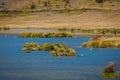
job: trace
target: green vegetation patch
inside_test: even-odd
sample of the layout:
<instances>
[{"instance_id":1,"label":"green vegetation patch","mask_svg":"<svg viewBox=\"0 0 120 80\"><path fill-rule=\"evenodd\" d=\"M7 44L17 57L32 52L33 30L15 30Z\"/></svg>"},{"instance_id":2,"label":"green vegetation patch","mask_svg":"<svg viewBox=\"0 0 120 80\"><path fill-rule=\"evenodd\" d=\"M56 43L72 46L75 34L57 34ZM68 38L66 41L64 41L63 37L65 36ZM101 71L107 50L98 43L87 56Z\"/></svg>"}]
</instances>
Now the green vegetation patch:
<instances>
[{"instance_id":1,"label":"green vegetation patch","mask_svg":"<svg viewBox=\"0 0 120 80\"><path fill-rule=\"evenodd\" d=\"M102 78L120 78L120 74L114 73L103 73L102 76Z\"/></svg>"},{"instance_id":2,"label":"green vegetation patch","mask_svg":"<svg viewBox=\"0 0 120 80\"><path fill-rule=\"evenodd\" d=\"M22 49L22 50L26 52L37 51L39 50L39 45L36 43L27 43L29 42L25 43Z\"/></svg>"},{"instance_id":3,"label":"green vegetation patch","mask_svg":"<svg viewBox=\"0 0 120 80\"><path fill-rule=\"evenodd\" d=\"M107 79L112 78L120 78L120 73L114 73L117 71L117 67L116 69L117 65L113 62L109 62L105 67L105 68L101 76L103 78L109 78Z\"/></svg>"},{"instance_id":4,"label":"green vegetation patch","mask_svg":"<svg viewBox=\"0 0 120 80\"><path fill-rule=\"evenodd\" d=\"M120 48L120 38L118 37L103 37L97 36L91 39L87 42L82 43L82 45L80 45L84 48Z\"/></svg>"},{"instance_id":5,"label":"green vegetation patch","mask_svg":"<svg viewBox=\"0 0 120 80\"><path fill-rule=\"evenodd\" d=\"M71 48L66 49L64 48L57 48L55 49L50 52L51 54L51 56L75 56L76 54L75 50Z\"/></svg>"},{"instance_id":6,"label":"green vegetation patch","mask_svg":"<svg viewBox=\"0 0 120 80\"><path fill-rule=\"evenodd\" d=\"M40 45L37 44L39 43L27 43L29 42L25 43L22 49L22 51L28 52L35 51L50 51L50 55L53 56L75 56L76 54L75 50L71 48L67 48L66 44L61 44L55 43L51 44L47 43Z\"/></svg>"},{"instance_id":7,"label":"green vegetation patch","mask_svg":"<svg viewBox=\"0 0 120 80\"><path fill-rule=\"evenodd\" d=\"M120 34L120 29L118 28L108 28L94 29L89 29L75 28L58 28L58 31L65 32L78 33L92 33L104 35L107 34L116 35Z\"/></svg>"},{"instance_id":8,"label":"green vegetation patch","mask_svg":"<svg viewBox=\"0 0 120 80\"><path fill-rule=\"evenodd\" d=\"M67 37L71 37L73 36L69 33L62 32L64 33L21 33L19 36L19 37L24 38L54 38L55 37L60 38Z\"/></svg>"}]
</instances>

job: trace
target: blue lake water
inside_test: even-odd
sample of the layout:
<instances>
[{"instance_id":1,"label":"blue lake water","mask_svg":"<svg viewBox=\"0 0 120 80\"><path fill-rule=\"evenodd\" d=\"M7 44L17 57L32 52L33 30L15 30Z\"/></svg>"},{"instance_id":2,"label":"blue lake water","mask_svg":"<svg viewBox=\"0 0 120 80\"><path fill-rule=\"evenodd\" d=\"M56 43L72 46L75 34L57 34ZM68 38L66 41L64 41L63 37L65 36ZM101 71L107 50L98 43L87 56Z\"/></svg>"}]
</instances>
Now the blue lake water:
<instances>
[{"instance_id":1,"label":"blue lake water","mask_svg":"<svg viewBox=\"0 0 120 80\"><path fill-rule=\"evenodd\" d=\"M84 48L73 48L76 50L77 56L73 57L51 57L49 53L50 52L46 52L42 51L42 52L37 51L30 53L25 53L21 51L21 47L22 48L24 43L27 42L38 42L38 44L51 43L64 43L68 45L68 47L80 46L82 42L84 42L88 41L91 37L87 37L81 36L83 37L64 38L20 38L16 35L0 35L0 80L107 80L100 77L102 76L100 76L104 68L104 67L108 62L113 61L117 63L118 64L120 64L120 49L108 48L110 49L96 48L92 49ZM120 80L120 79L109 79L112 80Z\"/></svg>"}]
</instances>

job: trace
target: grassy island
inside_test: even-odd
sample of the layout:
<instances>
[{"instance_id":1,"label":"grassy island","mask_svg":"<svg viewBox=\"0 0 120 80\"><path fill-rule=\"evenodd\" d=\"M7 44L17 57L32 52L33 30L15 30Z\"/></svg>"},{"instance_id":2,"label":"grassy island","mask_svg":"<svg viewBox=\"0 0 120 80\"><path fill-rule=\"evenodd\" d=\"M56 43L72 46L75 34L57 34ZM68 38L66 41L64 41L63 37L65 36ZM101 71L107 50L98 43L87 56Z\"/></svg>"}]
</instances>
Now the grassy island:
<instances>
[{"instance_id":1,"label":"grassy island","mask_svg":"<svg viewBox=\"0 0 120 80\"><path fill-rule=\"evenodd\" d=\"M114 62L111 62L105 66L105 68L101 76L102 76L102 78L108 78L109 79L109 78L120 78L120 73L116 73L116 70L117 70L116 67L117 66ZM115 70L116 69L116 70Z\"/></svg>"},{"instance_id":2,"label":"grassy island","mask_svg":"<svg viewBox=\"0 0 120 80\"><path fill-rule=\"evenodd\" d=\"M67 37L71 37L73 36L69 33L64 32L60 33L41 33L43 32L38 33L34 33L28 32L30 33L21 33L19 36L19 37L24 38L55 38L53 37L60 38Z\"/></svg>"},{"instance_id":3,"label":"grassy island","mask_svg":"<svg viewBox=\"0 0 120 80\"><path fill-rule=\"evenodd\" d=\"M91 39L87 42L84 42L82 45L83 48L120 48L120 38L118 37L105 37L97 36Z\"/></svg>"},{"instance_id":4,"label":"grassy island","mask_svg":"<svg viewBox=\"0 0 120 80\"><path fill-rule=\"evenodd\" d=\"M29 42L25 43L22 49L22 50L26 52L37 51L39 50L39 45L36 43L31 43L33 42L29 43L27 43Z\"/></svg>"},{"instance_id":5,"label":"grassy island","mask_svg":"<svg viewBox=\"0 0 120 80\"><path fill-rule=\"evenodd\" d=\"M53 43L53 44L46 43L42 45L38 45L37 43L27 43L29 42L25 43L22 49L22 50L26 52L37 51L52 51L50 52L51 56L75 56L76 54L75 50L71 48L66 48L68 47L64 44Z\"/></svg>"},{"instance_id":6,"label":"grassy island","mask_svg":"<svg viewBox=\"0 0 120 80\"><path fill-rule=\"evenodd\" d=\"M56 48L56 49L51 51L51 56L75 56L76 54L75 50L71 48L66 49L64 48Z\"/></svg>"}]
</instances>

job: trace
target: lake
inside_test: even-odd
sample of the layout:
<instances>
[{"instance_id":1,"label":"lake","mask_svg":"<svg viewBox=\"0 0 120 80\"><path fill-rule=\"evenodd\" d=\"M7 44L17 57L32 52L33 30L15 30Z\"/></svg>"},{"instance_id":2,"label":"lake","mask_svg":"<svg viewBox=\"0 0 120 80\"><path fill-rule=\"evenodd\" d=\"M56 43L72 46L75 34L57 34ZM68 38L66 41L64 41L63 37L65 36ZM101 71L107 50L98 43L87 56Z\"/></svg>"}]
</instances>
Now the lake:
<instances>
[{"instance_id":1,"label":"lake","mask_svg":"<svg viewBox=\"0 0 120 80\"><path fill-rule=\"evenodd\" d=\"M86 48L81 48L77 46L79 46L84 42L88 41L91 37L83 36L68 38L20 38L16 35L0 35L0 80L107 80L100 77L102 76L100 76L103 71L105 66L108 62L113 61L117 63L118 64L120 64L120 49L116 48L96 48L92 49ZM51 57L49 53L49 52L42 51L42 52L37 51L29 53L26 53L21 50L25 42L38 42L38 44L51 43L64 43L68 45L68 47L74 47L74 48L76 51L77 56L73 57ZM118 79L110 79L113 80L120 80Z\"/></svg>"}]
</instances>

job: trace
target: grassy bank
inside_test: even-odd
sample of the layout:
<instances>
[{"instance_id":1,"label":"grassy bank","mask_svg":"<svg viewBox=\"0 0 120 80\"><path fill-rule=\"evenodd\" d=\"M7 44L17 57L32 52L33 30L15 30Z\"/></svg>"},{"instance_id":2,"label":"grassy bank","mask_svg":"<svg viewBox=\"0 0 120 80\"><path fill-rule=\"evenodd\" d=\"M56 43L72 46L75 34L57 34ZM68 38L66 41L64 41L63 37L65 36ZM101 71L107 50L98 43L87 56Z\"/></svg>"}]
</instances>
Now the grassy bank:
<instances>
[{"instance_id":1,"label":"grassy bank","mask_svg":"<svg viewBox=\"0 0 120 80\"><path fill-rule=\"evenodd\" d=\"M87 42L84 42L81 46L81 47L86 48L120 48L120 38L118 37L103 37L97 36L91 39Z\"/></svg>"}]
</instances>

